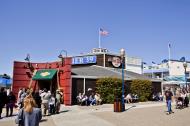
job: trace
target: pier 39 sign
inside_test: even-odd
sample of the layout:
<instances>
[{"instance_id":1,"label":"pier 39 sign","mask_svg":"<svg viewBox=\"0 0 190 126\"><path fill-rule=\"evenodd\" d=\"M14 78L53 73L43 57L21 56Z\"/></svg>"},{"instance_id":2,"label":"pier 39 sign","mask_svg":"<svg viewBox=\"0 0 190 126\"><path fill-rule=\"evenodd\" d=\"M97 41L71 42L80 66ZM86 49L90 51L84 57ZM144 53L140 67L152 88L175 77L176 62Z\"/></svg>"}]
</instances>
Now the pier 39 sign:
<instances>
[{"instance_id":1,"label":"pier 39 sign","mask_svg":"<svg viewBox=\"0 0 190 126\"><path fill-rule=\"evenodd\" d=\"M97 57L95 56L81 56L77 57L73 57L72 60L72 65L83 64L87 64L96 63L97 61Z\"/></svg>"}]
</instances>

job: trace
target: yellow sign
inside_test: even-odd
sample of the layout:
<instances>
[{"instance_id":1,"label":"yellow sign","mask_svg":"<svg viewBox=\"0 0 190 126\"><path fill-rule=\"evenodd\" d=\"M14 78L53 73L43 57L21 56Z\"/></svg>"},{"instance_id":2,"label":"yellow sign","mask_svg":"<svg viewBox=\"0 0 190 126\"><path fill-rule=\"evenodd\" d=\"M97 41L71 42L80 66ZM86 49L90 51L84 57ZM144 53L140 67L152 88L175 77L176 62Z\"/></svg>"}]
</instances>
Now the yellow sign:
<instances>
[{"instance_id":1,"label":"yellow sign","mask_svg":"<svg viewBox=\"0 0 190 126\"><path fill-rule=\"evenodd\" d=\"M44 77L50 75L50 73L48 72L44 72L40 74L40 75Z\"/></svg>"}]
</instances>

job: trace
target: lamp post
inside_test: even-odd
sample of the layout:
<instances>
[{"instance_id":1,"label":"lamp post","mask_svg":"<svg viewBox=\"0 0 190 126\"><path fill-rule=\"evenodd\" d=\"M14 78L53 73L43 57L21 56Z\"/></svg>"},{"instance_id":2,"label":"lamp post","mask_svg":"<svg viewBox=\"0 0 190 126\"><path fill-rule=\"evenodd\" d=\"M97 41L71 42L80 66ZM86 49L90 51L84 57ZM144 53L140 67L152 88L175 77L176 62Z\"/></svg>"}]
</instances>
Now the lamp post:
<instances>
[{"instance_id":1,"label":"lamp post","mask_svg":"<svg viewBox=\"0 0 190 126\"><path fill-rule=\"evenodd\" d=\"M27 54L26 58L23 60L30 62L30 54Z\"/></svg>"},{"instance_id":2,"label":"lamp post","mask_svg":"<svg viewBox=\"0 0 190 126\"><path fill-rule=\"evenodd\" d=\"M122 98L121 96L122 104L122 111L125 111L125 107L124 98L124 61L125 53L125 49L121 48L123 49L120 49L120 53L122 65Z\"/></svg>"},{"instance_id":3,"label":"lamp post","mask_svg":"<svg viewBox=\"0 0 190 126\"><path fill-rule=\"evenodd\" d=\"M65 57L67 57L67 51L65 50L61 50L59 56L57 57L61 59L62 67L63 65L63 58L64 58L62 54L62 52L65 52Z\"/></svg>"},{"instance_id":4,"label":"lamp post","mask_svg":"<svg viewBox=\"0 0 190 126\"><path fill-rule=\"evenodd\" d=\"M29 52L24 60L28 62L28 68L33 69L30 62L30 55Z\"/></svg>"},{"instance_id":5,"label":"lamp post","mask_svg":"<svg viewBox=\"0 0 190 126\"><path fill-rule=\"evenodd\" d=\"M184 73L185 75L185 79L186 89L187 91L187 79L186 72L187 66L187 62L184 62L183 65L185 71Z\"/></svg>"}]
</instances>

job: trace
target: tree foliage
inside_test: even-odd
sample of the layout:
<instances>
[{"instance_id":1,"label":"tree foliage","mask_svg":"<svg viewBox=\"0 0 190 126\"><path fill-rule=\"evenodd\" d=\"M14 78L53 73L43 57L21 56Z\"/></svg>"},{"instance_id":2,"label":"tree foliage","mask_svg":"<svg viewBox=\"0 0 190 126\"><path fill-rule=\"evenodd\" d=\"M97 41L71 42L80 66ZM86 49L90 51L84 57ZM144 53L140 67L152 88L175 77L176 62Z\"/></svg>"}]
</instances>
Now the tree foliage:
<instances>
[{"instance_id":1,"label":"tree foliage","mask_svg":"<svg viewBox=\"0 0 190 126\"><path fill-rule=\"evenodd\" d=\"M139 101L146 101L150 98L152 91L152 85L151 81L147 80L143 80L135 79L137 80L132 80L131 85L131 93L136 94L139 96Z\"/></svg>"},{"instance_id":2,"label":"tree foliage","mask_svg":"<svg viewBox=\"0 0 190 126\"><path fill-rule=\"evenodd\" d=\"M115 97L121 98L122 90L122 81L121 79L108 77L109 78L101 78L97 80L96 85L96 91L100 94L103 101L103 103L113 103L115 98L117 98Z\"/></svg>"}]
</instances>

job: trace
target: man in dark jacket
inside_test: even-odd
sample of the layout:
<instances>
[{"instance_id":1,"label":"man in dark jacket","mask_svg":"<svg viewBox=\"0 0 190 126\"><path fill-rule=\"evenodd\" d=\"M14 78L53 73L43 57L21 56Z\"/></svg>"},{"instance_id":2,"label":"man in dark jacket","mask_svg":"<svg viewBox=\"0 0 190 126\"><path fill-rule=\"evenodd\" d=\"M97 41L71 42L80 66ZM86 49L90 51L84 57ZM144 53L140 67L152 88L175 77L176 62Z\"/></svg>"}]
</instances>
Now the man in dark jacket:
<instances>
[{"instance_id":1,"label":"man in dark jacket","mask_svg":"<svg viewBox=\"0 0 190 126\"><path fill-rule=\"evenodd\" d=\"M7 95L3 87L2 87L0 91L0 120L1 118L2 110L6 103L7 99Z\"/></svg>"},{"instance_id":2,"label":"man in dark jacket","mask_svg":"<svg viewBox=\"0 0 190 126\"><path fill-rule=\"evenodd\" d=\"M39 92L35 92L33 96L34 99L36 103L38 108L41 108L41 102L42 102L41 98L39 94Z\"/></svg>"},{"instance_id":3,"label":"man in dark jacket","mask_svg":"<svg viewBox=\"0 0 190 126\"><path fill-rule=\"evenodd\" d=\"M165 91L166 101L167 106L168 110L168 114L169 114L173 113L171 103L173 98L173 94L170 90L170 88Z\"/></svg>"},{"instance_id":4,"label":"man in dark jacket","mask_svg":"<svg viewBox=\"0 0 190 126\"><path fill-rule=\"evenodd\" d=\"M12 116L13 112L13 108L15 104L16 98L12 91L11 91L7 97L6 111L6 117L11 116ZM10 111L10 116L9 113L9 109Z\"/></svg>"}]
</instances>

